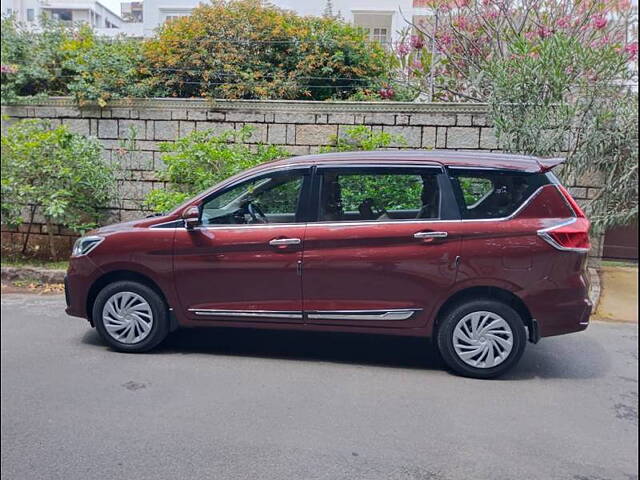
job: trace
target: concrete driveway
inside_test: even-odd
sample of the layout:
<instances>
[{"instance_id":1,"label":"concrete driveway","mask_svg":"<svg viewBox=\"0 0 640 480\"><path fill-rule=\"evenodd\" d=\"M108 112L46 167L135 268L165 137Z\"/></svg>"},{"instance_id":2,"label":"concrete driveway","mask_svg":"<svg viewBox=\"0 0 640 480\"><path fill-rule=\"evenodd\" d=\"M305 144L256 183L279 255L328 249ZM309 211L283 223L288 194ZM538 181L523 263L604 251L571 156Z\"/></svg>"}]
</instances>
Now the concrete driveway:
<instances>
[{"instance_id":1,"label":"concrete driveway","mask_svg":"<svg viewBox=\"0 0 640 480\"><path fill-rule=\"evenodd\" d=\"M142 355L119 354L109 350L83 320L64 316L62 296L7 294L2 297L2 479L246 479L250 480L381 479L443 480L452 479L542 479L601 480L638 478L638 325L596 322L584 333L542 340L537 346L530 345L516 371L497 382L460 378L444 371L425 340L384 337L233 330L179 331L159 351Z\"/></svg>"}]
</instances>

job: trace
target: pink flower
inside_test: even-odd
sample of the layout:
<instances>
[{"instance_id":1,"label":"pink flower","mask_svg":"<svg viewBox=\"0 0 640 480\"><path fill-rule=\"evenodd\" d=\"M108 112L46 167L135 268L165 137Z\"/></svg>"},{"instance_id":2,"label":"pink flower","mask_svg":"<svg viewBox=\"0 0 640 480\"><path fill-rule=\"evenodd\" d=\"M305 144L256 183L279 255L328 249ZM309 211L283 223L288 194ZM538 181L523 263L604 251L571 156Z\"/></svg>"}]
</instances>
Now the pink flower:
<instances>
[{"instance_id":1,"label":"pink flower","mask_svg":"<svg viewBox=\"0 0 640 480\"><path fill-rule=\"evenodd\" d=\"M0 73L5 74L12 74L17 73L18 69L16 65L7 65L3 64L1 65L0 66Z\"/></svg>"},{"instance_id":2,"label":"pink flower","mask_svg":"<svg viewBox=\"0 0 640 480\"><path fill-rule=\"evenodd\" d=\"M560 18L556 23L559 28L566 29L571 27L570 17L562 17L564 18Z\"/></svg>"},{"instance_id":3,"label":"pink flower","mask_svg":"<svg viewBox=\"0 0 640 480\"><path fill-rule=\"evenodd\" d=\"M632 8L631 7L631 1L629 0L618 0L616 4L616 9L619 11L627 11Z\"/></svg>"},{"instance_id":4,"label":"pink flower","mask_svg":"<svg viewBox=\"0 0 640 480\"><path fill-rule=\"evenodd\" d=\"M386 87L381 88L379 92L380 97L384 99L388 99L392 98L395 94L393 88L389 86L384 86Z\"/></svg>"},{"instance_id":5,"label":"pink flower","mask_svg":"<svg viewBox=\"0 0 640 480\"><path fill-rule=\"evenodd\" d=\"M412 35L410 38L410 43L412 48L416 50L422 49L424 47L425 43L422 37L421 37L417 35Z\"/></svg>"},{"instance_id":6,"label":"pink flower","mask_svg":"<svg viewBox=\"0 0 640 480\"><path fill-rule=\"evenodd\" d=\"M453 41L453 37L446 33L439 36L438 41L439 46L446 47L450 45Z\"/></svg>"},{"instance_id":7,"label":"pink flower","mask_svg":"<svg viewBox=\"0 0 640 480\"><path fill-rule=\"evenodd\" d=\"M592 23L593 27L599 30L600 30L606 27L608 22L606 18L602 15L597 15L593 17L592 18Z\"/></svg>"},{"instance_id":8,"label":"pink flower","mask_svg":"<svg viewBox=\"0 0 640 480\"><path fill-rule=\"evenodd\" d=\"M629 44L624 47L624 52L628 54L629 55L631 59L637 59L638 55L638 42L634 42Z\"/></svg>"},{"instance_id":9,"label":"pink flower","mask_svg":"<svg viewBox=\"0 0 640 480\"><path fill-rule=\"evenodd\" d=\"M536 37L536 33L534 32L529 31L524 34L525 38L530 41L534 39Z\"/></svg>"},{"instance_id":10,"label":"pink flower","mask_svg":"<svg viewBox=\"0 0 640 480\"><path fill-rule=\"evenodd\" d=\"M485 17L491 19L495 19L499 16L499 12L495 10L489 10L489 11L485 13Z\"/></svg>"},{"instance_id":11,"label":"pink flower","mask_svg":"<svg viewBox=\"0 0 640 480\"><path fill-rule=\"evenodd\" d=\"M544 26L541 26L537 31L538 36L541 38L545 38L551 36L553 32L548 28Z\"/></svg>"},{"instance_id":12,"label":"pink flower","mask_svg":"<svg viewBox=\"0 0 640 480\"><path fill-rule=\"evenodd\" d=\"M396 50L397 54L402 57L406 56L410 51L410 47L405 43L404 42L397 45Z\"/></svg>"},{"instance_id":13,"label":"pink flower","mask_svg":"<svg viewBox=\"0 0 640 480\"><path fill-rule=\"evenodd\" d=\"M472 29L473 25L467 17L462 15L458 15L460 16L457 16L453 23L454 25L455 26L461 30L466 30L468 31Z\"/></svg>"}]
</instances>

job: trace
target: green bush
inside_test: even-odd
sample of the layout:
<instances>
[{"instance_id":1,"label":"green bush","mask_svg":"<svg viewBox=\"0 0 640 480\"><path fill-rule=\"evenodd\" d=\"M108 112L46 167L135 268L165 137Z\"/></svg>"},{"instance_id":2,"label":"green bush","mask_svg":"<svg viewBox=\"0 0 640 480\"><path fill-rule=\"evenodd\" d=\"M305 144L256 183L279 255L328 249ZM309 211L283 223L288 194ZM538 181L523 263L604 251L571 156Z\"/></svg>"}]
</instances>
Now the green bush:
<instances>
[{"instance_id":1,"label":"green bush","mask_svg":"<svg viewBox=\"0 0 640 480\"><path fill-rule=\"evenodd\" d=\"M604 180L604 186L585 207L597 231L636 220L638 213L638 178L637 167L638 145L637 95L629 93L620 85L629 74L627 54L622 54L617 45L604 44L596 48L561 32L534 42L522 37L509 46L510 56L489 61L486 67L487 80L491 82L490 111L500 148L506 151L544 156L563 155L567 157L567 162L562 172L563 180L572 186L579 177L590 176Z\"/></svg>"},{"instance_id":2,"label":"green bush","mask_svg":"<svg viewBox=\"0 0 640 480\"><path fill-rule=\"evenodd\" d=\"M109 100L130 97L163 96L164 90L144 70L144 60L141 41L122 38L109 39L99 38L87 25L69 26L42 18L42 32L35 32L25 28L10 18L3 18L2 26L2 103L15 102L19 97L72 95L80 105L90 103L104 106Z\"/></svg>"},{"instance_id":3,"label":"green bush","mask_svg":"<svg viewBox=\"0 0 640 480\"><path fill-rule=\"evenodd\" d=\"M46 22L42 24L43 30L39 33L33 32L16 23L12 18L3 18L1 22L1 45L2 67L1 97L3 103L9 103L14 101L19 97L25 97L41 95L68 95L66 72L63 67L68 55L63 45L72 40L71 30L54 22Z\"/></svg>"},{"instance_id":4,"label":"green bush","mask_svg":"<svg viewBox=\"0 0 640 480\"><path fill-rule=\"evenodd\" d=\"M393 144L405 146L407 142L402 135L395 135L380 131L374 131L369 127L360 125L346 128L343 135L334 135L330 137L330 142L329 146L321 147L321 153L332 152L361 151L364 150L369 151L388 147Z\"/></svg>"},{"instance_id":5,"label":"green bush","mask_svg":"<svg viewBox=\"0 0 640 480\"><path fill-rule=\"evenodd\" d=\"M198 7L189 16L165 23L160 29L156 37L147 42L145 49L149 69L161 85L165 85L173 96L185 97L292 99L311 99L346 98L359 88L367 86L374 79L388 74L389 57L378 43L369 43L364 32L344 22L330 18L302 17L255 0L224 1L214 0L211 4Z\"/></svg>"},{"instance_id":6,"label":"green bush","mask_svg":"<svg viewBox=\"0 0 640 480\"><path fill-rule=\"evenodd\" d=\"M51 258L56 259L52 226L58 224L81 233L97 226L105 214L105 210L115 197L116 184L113 168L102 159L102 147L98 141L69 132L65 126L54 128L44 120L22 120L10 126L1 141L1 203L2 223L14 226L24 223L32 224L37 214L43 215L48 228ZM23 254L29 240L27 234L23 248ZM27 219L22 213L28 211Z\"/></svg>"},{"instance_id":7,"label":"green bush","mask_svg":"<svg viewBox=\"0 0 640 480\"><path fill-rule=\"evenodd\" d=\"M217 135L212 131L196 131L174 142L161 143L160 148L164 152L162 159L167 168L158 173L161 179L170 183L167 189L151 191L145 201L146 206L157 212L169 211L191 197L229 177L246 169L271 160L289 156L287 151L279 147L271 145L258 145L255 150L244 144L252 134L253 128L244 126L240 131L231 130Z\"/></svg>"},{"instance_id":8,"label":"green bush","mask_svg":"<svg viewBox=\"0 0 640 480\"><path fill-rule=\"evenodd\" d=\"M80 105L91 103L104 107L108 101L123 98L141 98L153 96L164 96L164 89L152 78L143 72L144 59L142 49L142 43L137 40L119 38L111 41L92 38L91 42L81 46L71 54L64 64L67 70L73 74L67 85L70 94L74 96Z\"/></svg>"}]
</instances>

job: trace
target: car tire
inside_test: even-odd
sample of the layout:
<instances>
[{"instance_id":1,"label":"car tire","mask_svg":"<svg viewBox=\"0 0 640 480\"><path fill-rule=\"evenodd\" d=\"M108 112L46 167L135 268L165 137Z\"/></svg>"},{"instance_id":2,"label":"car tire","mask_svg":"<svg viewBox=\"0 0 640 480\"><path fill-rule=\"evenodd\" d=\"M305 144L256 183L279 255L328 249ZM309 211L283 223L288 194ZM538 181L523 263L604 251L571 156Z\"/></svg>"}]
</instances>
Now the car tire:
<instances>
[{"instance_id":1,"label":"car tire","mask_svg":"<svg viewBox=\"0 0 640 480\"><path fill-rule=\"evenodd\" d=\"M454 371L464 376L482 379L494 378L504 374L516 365L524 352L527 339L525 326L522 318L514 309L502 302L489 299L475 299L458 305L446 312L438 325L436 336L437 347L445 364Z\"/></svg>"},{"instance_id":2,"label":"car tire","mask_svg":"<svg viewBox=\"0 0 640 480\"><path fill-rule=\"evenodd\" d=\"M151 350L163 341L169 333L169 324L168 311L165 301L155 290L144 284L133 281L117 281L106 286L99 292L94 303L92 313L93 322L101 337L114 349L121 352L137 353Z\"/></svg>"}]
</instances>

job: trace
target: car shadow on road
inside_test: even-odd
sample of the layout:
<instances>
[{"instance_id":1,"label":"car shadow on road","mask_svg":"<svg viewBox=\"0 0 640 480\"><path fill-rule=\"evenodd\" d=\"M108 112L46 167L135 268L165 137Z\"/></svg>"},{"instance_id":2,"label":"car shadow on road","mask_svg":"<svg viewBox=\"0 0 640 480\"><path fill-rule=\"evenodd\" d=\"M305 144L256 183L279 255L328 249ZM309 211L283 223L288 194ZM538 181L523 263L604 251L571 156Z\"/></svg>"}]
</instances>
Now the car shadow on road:
<instances>
[{"instance_id":1,"label":"car shadow on road","mask_svg":"<svg viewBox=\"0 0 640 480\"><path fill-rule=\"evenodd\" d=\"M384 367L444 371L446 367L429 339L410 337L341 333L221 328L189 328L173 332L162 344L147 355L173 355L204 354L285 359L301 361L316 361ZM535 378L571 378L582 379L602 377L609 368L609 358L604 348L593 339L578 335L551 339L544 339L537 345L529 344L519 364L500 380L513 381ZM106 346L94 329L84 335L82 341L88 344Z\"/></svg>"}]
</instances>

